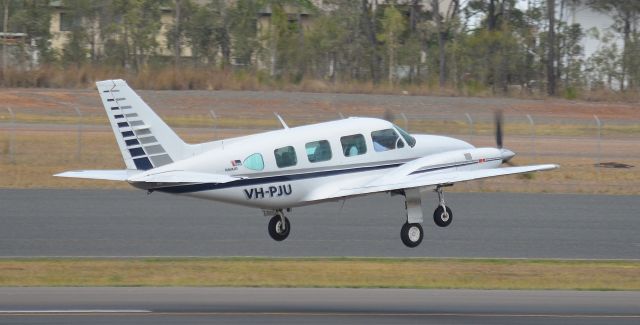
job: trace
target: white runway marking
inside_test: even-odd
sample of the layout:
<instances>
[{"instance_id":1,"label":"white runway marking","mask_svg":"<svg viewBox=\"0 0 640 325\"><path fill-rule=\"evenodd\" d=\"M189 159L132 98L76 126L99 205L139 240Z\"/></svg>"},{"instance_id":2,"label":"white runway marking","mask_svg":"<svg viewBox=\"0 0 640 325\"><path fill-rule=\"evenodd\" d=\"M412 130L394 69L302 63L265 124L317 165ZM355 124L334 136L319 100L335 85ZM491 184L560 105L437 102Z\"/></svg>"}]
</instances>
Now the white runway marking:
<instances>
[{"instance_id":1,"label":"white runway marking","mask_svg":"<svg viewBox=\"0 0 640 325\"><path fill-rule=\"evenodd\" d=\"M71 309L67 310L0 310L0 315L5 314L18 314L22 315L31 314L102 314L131 313L149 313L153 312L149 310L135 309L85 309Z\"/></svg>"}]
</instances>

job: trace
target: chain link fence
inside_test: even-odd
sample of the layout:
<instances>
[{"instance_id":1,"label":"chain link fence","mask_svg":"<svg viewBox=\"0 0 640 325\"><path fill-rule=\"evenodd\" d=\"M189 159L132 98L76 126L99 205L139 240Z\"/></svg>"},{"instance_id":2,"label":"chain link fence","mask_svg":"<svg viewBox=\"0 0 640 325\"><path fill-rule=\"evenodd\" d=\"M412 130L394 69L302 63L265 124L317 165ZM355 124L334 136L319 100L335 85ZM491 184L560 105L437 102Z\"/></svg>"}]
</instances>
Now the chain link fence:
<instances>
[{"instance_id":1,"label":"chain link fence","mask_svg":"<svg viewBox=\"0 0 640 325\"><path fill-rule=\"evenodd\" d=\"M563 117L511 112L504 117L505 146L519 154L514 160L519 164L558 162L566 168L582 169L576 175L552 181L526 183L530 190L556 192L640 193L640 185L637 170L640 160L640 120L607 118L595 115L589 118ZM35 174L44 166L54 166L61 169L110 167L121 168L121 158L102 107L87 109L71 103L61 103L58 109L6 107L0 118L0 162L7 166L19 166L21 170L32 168ZM278 112L291 127L345 118L352 115L379 118L385 116L410 132L446 135L459 138L478 146L495 146L495 116L489 112L404 112L400 106L378 107L370 111L352 111L336 109L293 110L286 107ZM281 125L273 112L242 109L236 110L227 109L221 110L206 107L194 109L159 110L159 114L186 139L191 142L209 141L278 129ZM464 185L469 190L500 190L500 186L518 186L518 181L498 179Z\"/></svg>"}]
</instances>

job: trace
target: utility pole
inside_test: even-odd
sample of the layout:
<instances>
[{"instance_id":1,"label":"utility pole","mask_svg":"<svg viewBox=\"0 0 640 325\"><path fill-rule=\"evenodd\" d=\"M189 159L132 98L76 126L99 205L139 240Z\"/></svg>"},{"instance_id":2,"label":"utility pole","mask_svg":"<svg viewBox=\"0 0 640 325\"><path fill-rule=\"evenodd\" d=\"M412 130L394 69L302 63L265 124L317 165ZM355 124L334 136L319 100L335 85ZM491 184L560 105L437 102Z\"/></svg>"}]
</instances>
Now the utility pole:
<instances>
[{"instance_id":1,"label":"utility pole","mask_svg":"<svg viewBox=\"0 0 640 325\"><path fill-rule=\"evenodd\" d=\"M174 0L175 12L175 28L174 51L174 66L177 70L180 64L181 48L181 41L182 35L181 28L182 30L181 21L181 12L182 0Z\"/></svg>"},{"instance_id":2,"label":"utility pole","mask_svg":"<svg viewBox=\"0 0 640 325\"><path fill-rule=\"evenodd\" d=\"M547 92L549 96L555 96L556 92L556 87L555 64L555 49L556 45L555 36L555 0L547 0L547 7L549 24L548 29L548 41L547 48L548 46L547 67Z\"/></svg>"},{"instance_id":3,"label":"utility pole","mask_svg":"<svg viewBox=\"0 0 640 325\"><path fill-rule=\"evenodd\" d=\"M6 78L7 56L7 38L8 22L9 4L9 0L4 0L4 6L3 27L3 31L2 60L2 66L3 78Z\"/></svg>"}]
</instances>

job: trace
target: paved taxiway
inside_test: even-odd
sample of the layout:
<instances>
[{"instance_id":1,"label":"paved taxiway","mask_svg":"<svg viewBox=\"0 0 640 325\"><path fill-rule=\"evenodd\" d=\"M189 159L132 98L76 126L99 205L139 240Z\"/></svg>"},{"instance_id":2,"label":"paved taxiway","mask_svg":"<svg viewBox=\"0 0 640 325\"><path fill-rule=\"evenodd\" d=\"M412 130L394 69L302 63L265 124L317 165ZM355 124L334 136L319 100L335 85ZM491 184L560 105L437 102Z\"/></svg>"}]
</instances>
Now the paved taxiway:
<instances>
[{"instance_id":1,"label":"paved taxiway","mask_svg":"<svg viewBox=\"0 0 640 325\"><path fill-rule=\"evenodd\" d=\"M25 323L29 324L48 323L117 323L121 324L158 323L164 324L221 323L273 323L283 324L316 323L383 324L417 323L428 324L525 324L529 323L596 324L608 323L635 324L640 321L640 292L512 291L375 289L294 289L258 288L0 288L0 323Z\"/></svg>"},{"instance_id":2,"label":"paved taxiway","mask_svg":"<svg viewBox=\"0 0 640 325\"><path fill-rule=\"evenodd\" d=\"M429 216L436 203L436 196L430 193L425 202L425 238L421 246L411 249L404 247L399 237L404 211L402 198L377 195L349 200L344 203L338 202L294 209L291 214L292 234L283 243L270 240L266 230L267 219L258 210L207 201L156 193L148 195L143 191L115 190L0 190L0 256L311 256L380 256L549 258L640 259L640 199L636 196L482 193L446 193L447 202L454 210L454 221L449 228L437 228Z\"/></svg>"}]
</instances>

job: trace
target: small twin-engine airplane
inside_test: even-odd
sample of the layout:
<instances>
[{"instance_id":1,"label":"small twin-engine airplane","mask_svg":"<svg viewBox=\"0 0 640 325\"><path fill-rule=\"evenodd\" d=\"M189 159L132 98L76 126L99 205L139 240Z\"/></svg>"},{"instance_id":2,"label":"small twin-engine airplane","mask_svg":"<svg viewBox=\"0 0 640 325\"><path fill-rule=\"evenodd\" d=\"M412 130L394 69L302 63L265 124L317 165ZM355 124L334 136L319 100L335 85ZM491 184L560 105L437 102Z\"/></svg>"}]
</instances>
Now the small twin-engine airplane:
<instances>
[{"instance_id":1,"label":"small twin-engine airplane","mask_svg":"<svg viewBox=\"0 0 640 325\"><path fill-rule=\"evenodd\" d=\"M291 208L382 192L405 196L406 221L401 230L401 240L407 247L417 247L423 239L421 197L424 192L434 190L438 196L438 204L432 216L437 226L446 227L452 222L452 210L444 203L443 188L459 182L498 176L554 169L559 165L551 164L512 167L499 167L503 163L508 161L516 154L502 147L502 133L500 119L496 123L497 148L477 148L466 142L454 138L432 135L412 135L392 123L382 119L353 117L334 121L289 128L279 116L283 129L252 135L198 144L187 144L180 139L123 80L106 80L97 82L97 87L126 166L124 170L85 170L64 172L54 176L94 179L124 181L139 189L184 195L259 208L269 217L268 232L275 241L282 241L288 237L291 227L285 212L290 212Z\"/></svg>"}]
</instances>

